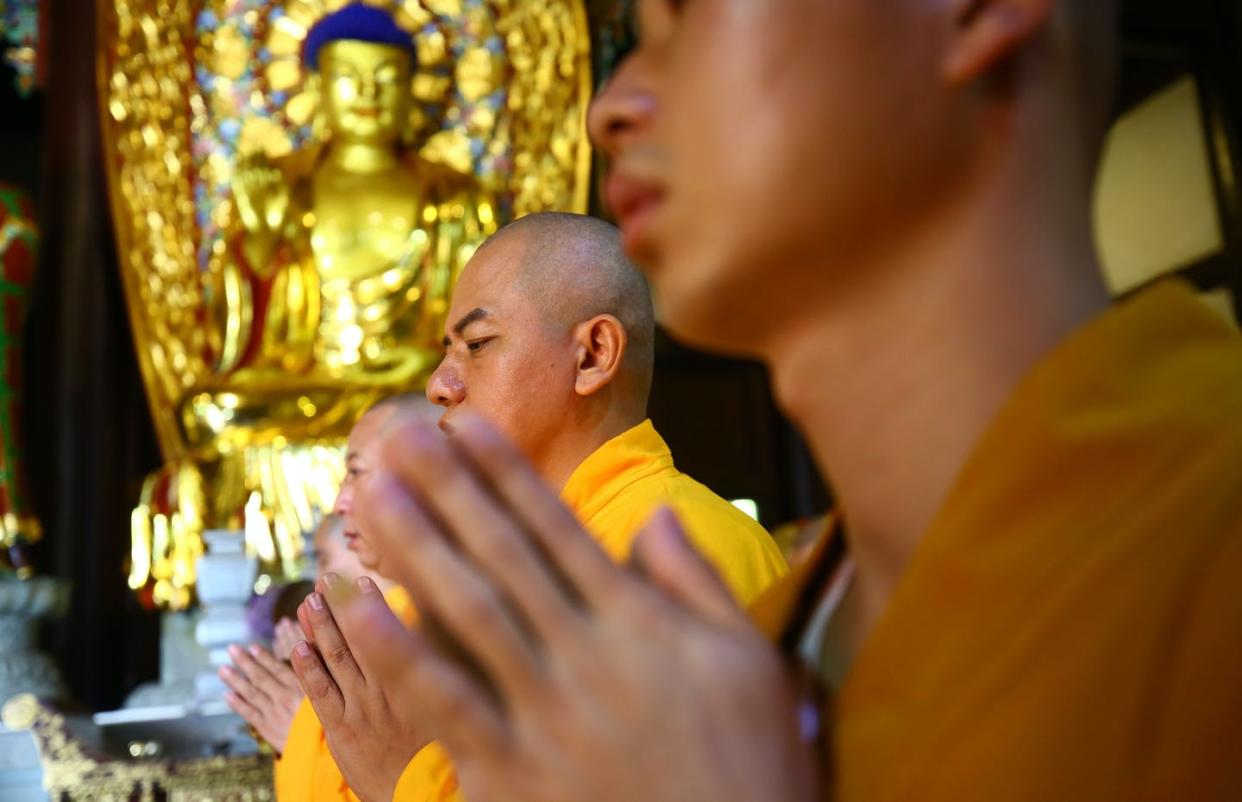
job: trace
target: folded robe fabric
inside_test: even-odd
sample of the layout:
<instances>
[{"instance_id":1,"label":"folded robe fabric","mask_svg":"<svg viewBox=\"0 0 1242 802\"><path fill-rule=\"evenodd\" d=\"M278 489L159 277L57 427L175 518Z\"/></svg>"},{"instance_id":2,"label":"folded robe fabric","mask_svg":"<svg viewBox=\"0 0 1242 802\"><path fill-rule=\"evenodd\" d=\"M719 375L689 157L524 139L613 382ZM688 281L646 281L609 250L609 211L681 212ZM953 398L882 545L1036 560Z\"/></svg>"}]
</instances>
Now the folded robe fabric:
<instances>
[{"instance_id":1,"label":"folded robe fabric","mask_svg":"<svg viewBox=\"0 0 1242 802\"><path fill-rule=\"evenodd\" d=\"M973 452L832 703L828 772L837 802L1020 800L1242 800L1242 338L1178 282L1165 282L1109 310L1057 347L1022 380ZM816 589L798 585L829 573L815 566L823 547L759 602L755 620L776 638Z\"/></svg>"}]
</instances>

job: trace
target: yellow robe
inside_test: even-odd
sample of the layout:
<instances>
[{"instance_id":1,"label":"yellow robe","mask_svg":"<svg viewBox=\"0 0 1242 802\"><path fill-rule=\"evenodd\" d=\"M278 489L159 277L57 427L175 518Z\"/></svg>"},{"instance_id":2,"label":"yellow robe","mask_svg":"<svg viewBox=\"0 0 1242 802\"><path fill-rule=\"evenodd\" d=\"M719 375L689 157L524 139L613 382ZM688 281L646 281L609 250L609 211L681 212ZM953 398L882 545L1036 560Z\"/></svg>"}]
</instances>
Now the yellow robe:
<instances>
[{"instance_id":1,"label":"yellow robe","mask_svg":"<svg viewBox=\"0 0 1242 802\"><path fill-rule=\"evenodd\" d=\"M323 728L309 700L304 697L291 725L283 753L274 763L274 785L278 802L359 802L348 786L328 748ZM393 587L385 593L385 599L397 616L409 625L414 619L414 609L406 592L401 587Z\"/></svg>"},{"instance_id":2,"label":"yellow robe","mask_svg":"<svg viewBox=\"0 0 1242 802\"><path fill-rule=\"evenodd\" d=\"M973 452L847 677L832 709L830 766L837 802L1044 800L1242 800L1242 449L1242 339L1179 283L1168 281L1114 308L1062 343L1022 381ZM781 610L791 614L800 595L784 582L757 604L756 619L777 635ZM800 565L789 578L817 575Z\"/></svg>"},{"instance_id":3,"label":"yellow robe","mask_svg":"<svg viewBox=\"0 0 1242 802\"><path fill-rule=\"evenodd\" d=\"M672 454L649 420L607 442L578 466L561 491L561 497L610 555L618 561L627 558L637 533L659 506L674 508L696 548L715 566L738 600L746 605L786 572L787 566L777 546L765 530L738 509L674 467ZM436 742L420 750L399 781L393 802L460 802L461 797L450 758Z\"/></svg>"}]
</instances>

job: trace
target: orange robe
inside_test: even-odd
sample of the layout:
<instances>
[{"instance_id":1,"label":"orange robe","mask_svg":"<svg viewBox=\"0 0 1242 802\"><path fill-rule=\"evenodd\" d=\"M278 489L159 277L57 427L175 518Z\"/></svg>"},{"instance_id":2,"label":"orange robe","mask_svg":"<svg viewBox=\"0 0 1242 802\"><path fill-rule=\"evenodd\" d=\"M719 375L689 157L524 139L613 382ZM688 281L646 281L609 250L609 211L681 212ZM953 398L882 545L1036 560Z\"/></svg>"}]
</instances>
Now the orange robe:
<instances>
[{"instance_id":1,"label":"orange robe","mask_svg":"<svg viewBox=\"0 0 1242 802\"><path fill-rule=\"evenodd\" d=\"M627 558L637 534L659 506L668 506L675 510L695 547L714 565L739 601L746 605L788 570L783 557L768 533L738 509L675 468L670 450L648 420L608 442L577 466L560 495L607 552L618 562ZM434 741L417 754L399 781L393 802L440 802L462 799L450 758Z\"/></svg>"},{"instance_id":2,"label":"orange robe","mask_svg":"<svg viewBox=\"0 0 1242 802\"><path fill-rule=\"evenodd\" d=\"M1242 790L1242 338L1178 282L1166 282L1112 309L1061 344L1025 377L977 445L846 678L832 708L830 771L837 802L1044 800L1240 800ZM756 608L756 619L777 634L781 615L796 609L796 580L817 574L801 565Z\"/></svg>"},{"instance_id":3,"label":"orange robe","mask_svg":"<svg viewBox=\"0 0 1242 802\"><path fill-rule=\"evenodd\" d=\"M328 748L323 728L309 700L304 698L293 720L282 755L275 761L274 772L275 791L278 802L359 802L348 786ZM397 616L408 624L413 623L414 609L406 592L399 586L385 592L385 599Z\"/></svg>"}]
</instances>

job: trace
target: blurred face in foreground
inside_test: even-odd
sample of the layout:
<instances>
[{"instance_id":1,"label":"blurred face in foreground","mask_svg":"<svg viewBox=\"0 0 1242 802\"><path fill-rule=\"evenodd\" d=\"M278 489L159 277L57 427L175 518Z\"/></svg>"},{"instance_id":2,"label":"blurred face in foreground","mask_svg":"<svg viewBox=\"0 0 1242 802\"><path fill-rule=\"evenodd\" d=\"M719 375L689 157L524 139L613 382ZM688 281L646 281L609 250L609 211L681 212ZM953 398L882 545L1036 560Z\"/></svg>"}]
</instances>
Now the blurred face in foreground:
<instances>
[{"instance_id":1,"label":"blurred face in foreground","mask_svg":"<svg viewBox=\"0 0 1242 802\"><path fill-rule=\"evenodd\" d=\"M945 41L953 32L941 4L917 0L639 0L641 42L594 103L590 116L591 135L613 163L604 194L624 233L626 248L652 278L662 321L678 336L702 345L761 355L773 348L776 331L823 310L825 296L839 299L886 278L850 268L928 222L962 178L964 158L979 137L966 114L944 99L941 77Z\"/></svg>"}]
</instances>

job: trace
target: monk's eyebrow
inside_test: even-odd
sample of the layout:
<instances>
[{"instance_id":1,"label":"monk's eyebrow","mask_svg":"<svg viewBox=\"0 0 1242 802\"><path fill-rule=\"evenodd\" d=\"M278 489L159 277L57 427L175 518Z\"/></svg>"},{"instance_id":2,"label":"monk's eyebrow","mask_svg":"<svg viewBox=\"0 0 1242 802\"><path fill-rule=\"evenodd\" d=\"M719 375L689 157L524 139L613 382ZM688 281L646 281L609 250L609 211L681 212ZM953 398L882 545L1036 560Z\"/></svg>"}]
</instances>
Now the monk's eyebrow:
<instances>
[{"instance_id":1,"label":"monk's eyebrow","mask_svg":"<svg viewBox=\"0 0 1242 802\"><path fill-rule=\"evenodd\" d=\"M474 323L487 318L490 314L482 308L474 308L463 316L451 327L454 334L461 336L464 329Z\"/></svg>"},{"instance_id":2,"label":"monk's eyebrow","mask_svg":"<svg viewBox=\"0 0 1242 802\"><path fill-rule=\"evenodd\" d=\"M483 308L474 308L463 316L451 327L451 331L459 337L462 336L463 331L472 324L489 317L489 313ZM443 347L447 349L451 347L451 342L450 337L446 334L442 340Z\"/></svg>"}]
</instances>

